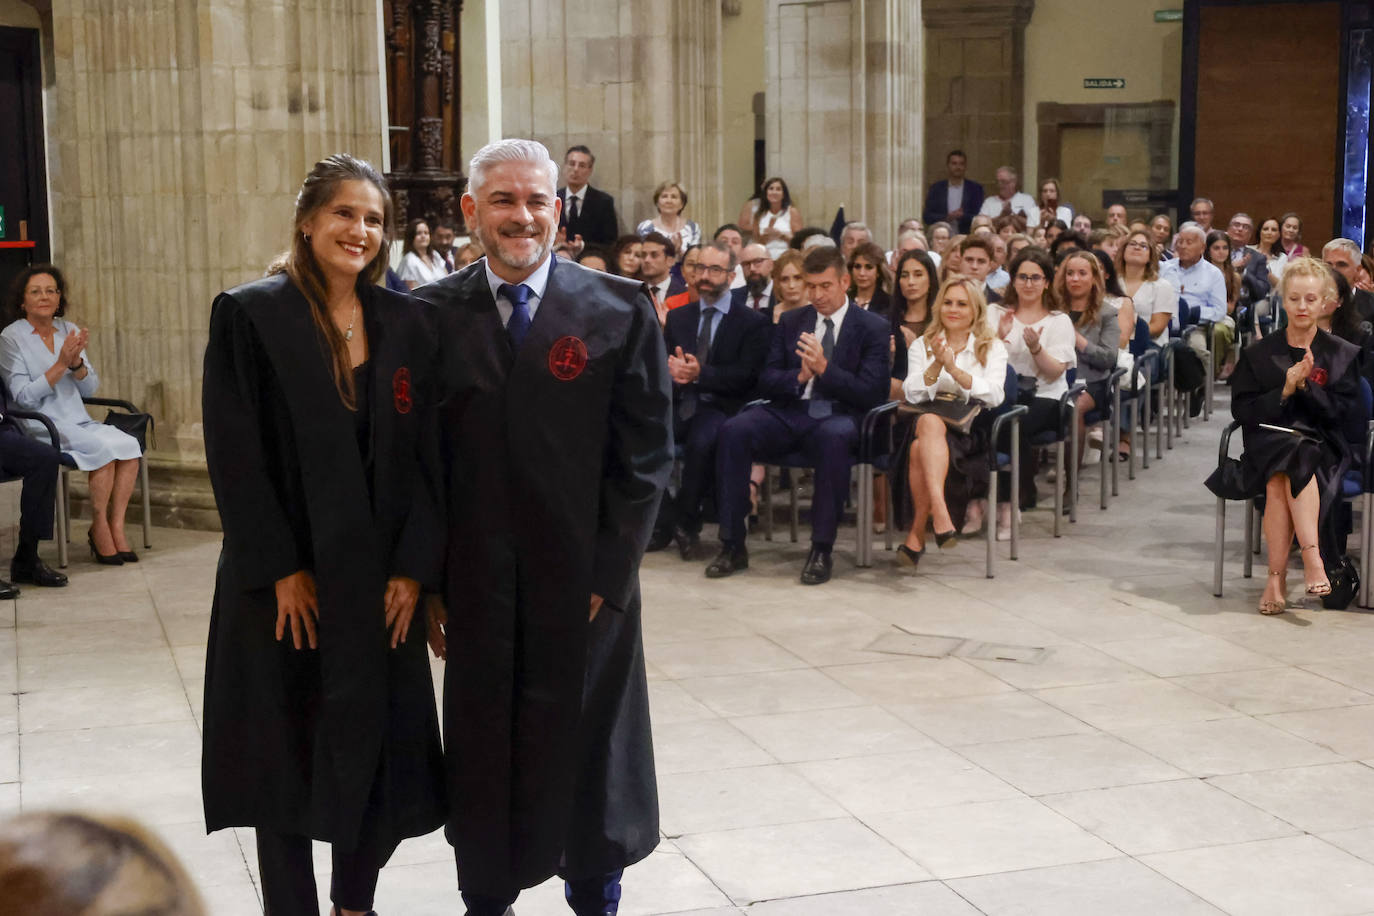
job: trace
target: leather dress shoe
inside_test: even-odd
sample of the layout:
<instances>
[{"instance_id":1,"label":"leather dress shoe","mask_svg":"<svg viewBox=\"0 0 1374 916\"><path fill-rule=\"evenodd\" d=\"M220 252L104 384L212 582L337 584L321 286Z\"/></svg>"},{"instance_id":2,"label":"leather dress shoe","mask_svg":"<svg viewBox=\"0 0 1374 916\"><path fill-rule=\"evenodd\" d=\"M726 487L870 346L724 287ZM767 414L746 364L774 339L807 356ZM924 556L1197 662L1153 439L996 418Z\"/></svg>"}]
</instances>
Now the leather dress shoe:
<instances>
[{"instance_id":1,"label":"leather dress shoe","mask_svg":"<svg viewBox=\"0 0 1374 916\"><path fill-rule=\"evenodd\" d=\"M0 579L0 600L8 600L16 598L20 595L20 590L17 586Z\"/></svg>"},{"instance_id":2,"label":"leather dress shoe","mask_svg":"<svg viewBox=\"0 0 1374 916\"><path fill-rule=\"evenodd\" d=\"M672 532L672 537L677 547L682 560L687 561L695 559L700 545L700 539L698 533L689 531L681 525L675 525Z\"/></svg>"},{"instance_id":3,"label":"leather dress shoe","mask_svg":"<svg viewBox=\"0 0 1374 916\"><path fill-rule=\"evenodd\" d=\"M68 583L68 577L46 565L41 559L34 558L30 560L13 560L11 567L11 581L22 583L29 583L43 587L65 587Z\"/></svg>"},{"instance_id":4,"label":"leather dress shoe","mask_svg":"<svg viewBox=\"0 0 1374 916\"><path fill-rule=\"evenodd\" d=\"M830 551L824 551L813 547L808 557L800 577L801 583L807 585L815 585L827 583L831 577L833 563Z\"/></svg>"},{"instance_id":5,"label":"leather dress shoe","mask_svg":"<svg viewBox=\"0 0 1374 916\"><path fill-rule=\"evenodd\" d=\"M665 549L667 545L673 541L674 533L672 529L665 527L654 529L648 542L645 549L646 552L656 552Z\"/></svg>"},{"instance_id":6,"label":"leather dress shoe","mask_svg":"<svg viewBox=\"0 0 1374 916\"><path fill-rule=\"evenodd\" d=\"M733 548L728 545L723 545L721 551L706 568L705 575L709 578L724 578L739 570L748 568L749 562L747 548L742 545Z\"/></svg>"}]
</instances>

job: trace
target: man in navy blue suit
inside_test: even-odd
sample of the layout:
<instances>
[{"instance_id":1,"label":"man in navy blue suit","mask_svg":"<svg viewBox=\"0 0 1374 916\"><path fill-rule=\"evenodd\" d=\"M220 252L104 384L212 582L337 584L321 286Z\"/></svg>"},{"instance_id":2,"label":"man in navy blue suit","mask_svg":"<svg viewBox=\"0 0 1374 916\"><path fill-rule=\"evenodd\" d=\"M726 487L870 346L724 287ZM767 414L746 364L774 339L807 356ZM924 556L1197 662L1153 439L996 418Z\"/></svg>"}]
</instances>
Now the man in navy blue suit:
<instances>
[{"instance_id":1,"label":"man in navy blue suit","mask_svg":"<svg viewBox=\"0 0 1374 916\"><path fill-rule=\"evenodd\" d=\"M696 558L702 521L702 499L714 490L716 447L720 428L752 396L768 350L772 326L767 318L732 297L729 285L735 266L734 252L725 242L711 241L701 247L697 282L698 302L669 311L664 330L670 374L674 383L675 440L683 445L681 480L675 500L666 500L660 514L660 527L655 536L656 546L665 546L669 538L675 542L683 560Z\"/></svg>"},{"instance_id":2,"label":"man in navy blue suit","mask_svg":"<svg viewBox=\"0 0 1374 916\"><path fill-rule=\"evenodd\" d=\"M967 160L963 150L952 150L947 157L947 178L936 182L929 189L923 211L923 219L927 225L940 221L946 221L957 227L958 233L969 233L972 218L979 212L984 200L985 192L979 183L965 179Z\"/></svg>"},{"instance_id":3,"label":"man in navy blue suit","mask_svg":"<svg viewBox=\"0 0 1374 916\"><path fill-rule=\"evenodd\" d=\"M709 578L722 578L749 566L745 541L751 463L780 458L796 451L806 456L815 473L812 512L812 547L800 577L803 584L823 584L831 577L831 553L849 484L862 415L888 398L890 326L884 318L851 305L847 293L850 281L843 256L836 247L817 247L808 252L802 266L811 305L783 314L775 330L757 391L771 403L743 411L723 424L716 448L721 550L705 571Z\"/></svg>"}]
</instances>

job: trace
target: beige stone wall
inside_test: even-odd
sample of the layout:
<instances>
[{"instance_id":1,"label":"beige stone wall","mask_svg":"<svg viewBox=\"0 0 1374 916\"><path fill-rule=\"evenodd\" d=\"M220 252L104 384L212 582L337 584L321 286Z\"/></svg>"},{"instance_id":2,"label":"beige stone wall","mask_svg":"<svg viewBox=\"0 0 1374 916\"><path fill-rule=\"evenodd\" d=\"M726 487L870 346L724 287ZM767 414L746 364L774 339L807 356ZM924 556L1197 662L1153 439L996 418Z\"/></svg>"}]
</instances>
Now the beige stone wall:
<instances>
[{"instance_id":1,"label":"beige stone wall","mask_svg":"<svg viewBox=\"0 0 1374 916\"><path fill-rule=\"evenodd\" d=\"M69 0L56 8L52 20L55 102L48 114L55 256L70 278L74 318L91 328L91 354L102 374L104 395L127 398L147 407L158 420L154 471L203 466L200 418L200 376L211 300L221 290L255 277L288 240L294 194L311 163L332 152L347 151L379 162L382 131L378 70L376 9L372 0L201 0L190 2Z\"/></svg>"},{"instance_id":2,"label":"beige stone wall","mask_svg":"<svg viewBox=\"0 0 1374 916\"><path fill-rule=\"evenodd\" d=\"M0 0L0 26L27 28L40 28L40 17L37 9L23 0Z\"/></svg>"},{"instance_id":3,"label":"beige stone wall","mask_svg":"<svg viewBox=\"0 0 1374 916\"><path fill-rule=\"evenodd\" d=\"M597 157L592 184L614 194L623 232L652 215L652 189L663 180L681 180L692 198L686 215L703 223L722 209L721 170L720 4L695 0L504 0L501 7L503 134L541 139L558 160L568 146L583 142Z\"/></svg>"},{"instance_id":4,"label":"beige stone wall","mask_svg":"<svg viewBox=\"0 0 1374 916\"><path fill-rule=\"evenodd\" d=\"M765 43L768 5L757 0L741 3L739 14L725 16L722 23L723 171L725 210L707 231L724 222L736 220L741 205L755 192L754 151L756 135L755 95L766 92Z\"/></svg>"}]
</instances>

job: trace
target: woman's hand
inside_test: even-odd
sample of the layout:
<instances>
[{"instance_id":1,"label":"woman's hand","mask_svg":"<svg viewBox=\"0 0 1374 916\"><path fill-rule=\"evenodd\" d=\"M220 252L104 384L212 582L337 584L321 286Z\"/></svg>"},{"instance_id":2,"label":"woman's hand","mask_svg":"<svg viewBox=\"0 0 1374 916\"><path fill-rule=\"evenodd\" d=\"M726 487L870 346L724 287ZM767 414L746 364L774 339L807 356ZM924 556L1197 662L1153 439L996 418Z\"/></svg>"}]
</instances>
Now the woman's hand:
<instances>
[{"instance_id":1,"label":"woman's hand","mask_svg":"<svg viewBox=\"0 0 1374 916\"><path fill-rule=\"evenodd\" d=\"M1282 396L1286 399L1298 390L1305 388L1306 382L1314 367L1314 361L1310 349L1305 351L1303 359L1296 363L1287 370L1285 383Z\"/></svg>"},{"instance_id":2,"label":"woman's hand","mask_svg":"<svg viewBox=\"0 0 1374 916\"><path fill-rule=\"evenodd\" d=\"M1040 332L1031 326L1025 326L1023 333L1023 339L1027 347L1033 355L1040 351Z\"/></svg>"},{"instance_id":3,"label":"woman's hand","mask_svg":"<svg viewBox=\"0 0 1374 916\"><path fill-rule=\"evenodd\" d=\"M388 580L385 596L385 625L392 632L391 648L395 648L406 639L417 604L420 590L419 584L416 580L401 576L394 576Z\"/></svg>"},{"instance_id":4,"label":"woman's hand","mask_svg":"<svg viewBox=\"0 0 1374 916\"><path fill-rule=\"evenodd\" d=\"M955 366L956 355L944 337L940 335L935 342L935 358L941 367L952 373L956 367Z\"/></svg>"},{"instance_id":5,"label":"woman's hand","mask_svg":"<svg viewBox=\"0 0 1374 916\"><path fill-rule=\"evenodd\" d=\"M1088 345L1088 342L1085 336L1076 331L1075 334L1076 341L1075 346L1078 351L1084 351Z\"/></svg>"},{"instance_id":6,"label":"woman's hand","mask_svg":"<svg viewBox=\"0 0 1374 916\"><path fill-rule=\"evenodd\" d=\"M917 338L916 333L908 327L902 326L901 330L906 347L909 349Z\"/></svg>"},{"instance_id":7,"label":"woman's hand","mask_svg":"<svg viewBox=\"0 0 1374 916\"><path fill-rule=\"evenodd\" d=\"M89 331L82 329L69 333L64 340L59 352L57 360L65 369L72 369L81 359L81 354L86 345Z\"/></svg>"},{"instance_id":8,"label":"woman's hand","mask_svg":"<svg viewBox=\"0 0 1374 916\"><path fill-rule=\"evenodd\" d=\"M426 597L425 602L427 622L427 640L432 651L436 658L447 659L446 634L446 626L447 622L446 609L442 599L439 595L431 594Z\"/></svg>"},{"instance_id":9,"label":"woman's hand","mask_svg":"<svg viewBox=\"0 0 1374 916\"><path fill-rule=\"evenodd\" d=\"M1003 311L999 319L998 328L998 336L1006 340L1011 333L1015 315L1010 311Z\"/></svg>"},{"instance_id":10,"label":"woman's hand","mask_svg":"<svg viewBox=\"0 0 1374 916\"><path fill-rule=\"evenodd\" d=\"M289 620L294 648L303 649L302 633L310 649L317 649L317 629L318 607L315 582L311 573L305 570L300 570L276 581L275 590L277 605L277 615L275 635L278 642L283 639Z\"/></svg>"}]
</instances>

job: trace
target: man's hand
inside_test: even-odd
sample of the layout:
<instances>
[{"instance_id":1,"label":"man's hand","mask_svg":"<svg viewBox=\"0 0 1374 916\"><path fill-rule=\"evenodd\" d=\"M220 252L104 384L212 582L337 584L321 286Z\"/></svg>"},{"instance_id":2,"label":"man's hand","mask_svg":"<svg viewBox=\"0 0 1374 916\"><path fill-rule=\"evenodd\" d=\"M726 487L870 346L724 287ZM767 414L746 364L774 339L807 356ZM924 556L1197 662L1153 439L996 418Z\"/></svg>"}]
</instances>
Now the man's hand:
<instances>
[{"instance_id":1,"label":"man's hand","mask_svg":"<svg viewBox=\"0 0 1374 916\"><path fill-rule=\"evenodd\" d=\"M828 365L820 341L811 333L807 332L802 334L799 339L796 353L801 358L804 372L810 372L806 379L800 379L803 381L808 380L812 377L823 375Z\"/></svg>"},{"instance_id":2,"label":"man's hand","mask_svg":"<svg viewBox=\"0 0 1374 916\"><path fill-rule=\"evenodd\" d=\"M951 222L956 222L962 219L964 215L963 207L961 207L951 211L947 214L947 220Z\"/></svg>"},{"instance_id":3,"label":"man's hand","mask_svg":"<svg viewBox=\"0 0 1374 916\"><path fill-rule=\"evenodd\" d=\"M695 355L685 353L679 345L668 359L668 364L671 378L677 384L688 384L695 381L699 378L701 369L700 364Z\"/></svg>"},{"instance_id":4,"label":"man's hand","mask_svg":"<svg viewBox=\"0 0 1374 916\"><path fill-rule=\"evenodd\" d=\"M604 603L603 597L592 593L590 597L589 623L595 620Z\"/></svg>"},{"instance_id":5,"label":"man's hand","mask_svg":"<svg viewBox=\"0 0 1374 916\"><path fill-rule=\"evenodd\" d=\"M275 586L277 613L275 635L278 642L283 639L289 622L294 648L303 649L303 640L312 649L317 648L317 631L318 605L315 583L310 571L300 570L276 581Z\"/></svg>"},{"instance_id":6,"label":"man's hand","mask_svg":"<svg viewBox=\"0 0 1374 916\"><path fill-rule=\"evenodd\" d=\"M426 596L425 603L427 622L427 639L430 648L436 658L443 659L447 658L446 637L446 609L440 596L434 594Z\"/></svg>"},{"instance_id":7,"label":"man's hand","mask_svg":"<svg viewBox=\"0 0 1374 916\"><path fill-rule=\"evenodd\" d=\"M384 601L385 613L385 625L391 632L390 648L394 649L405 640L418 602L420 587L416 580L396 575L388 580Z\"/></svg>"}]
</instances>

